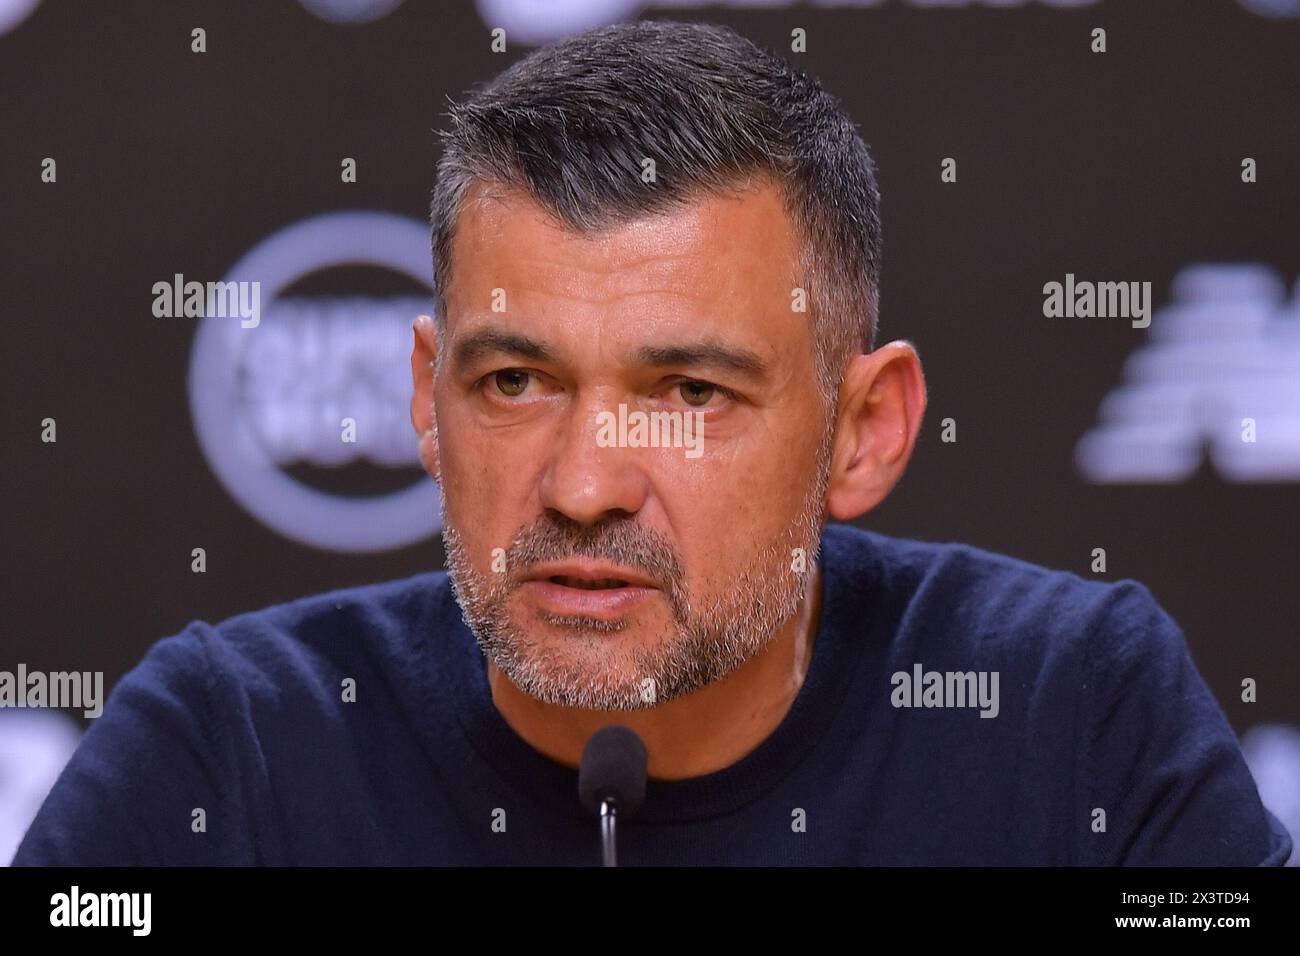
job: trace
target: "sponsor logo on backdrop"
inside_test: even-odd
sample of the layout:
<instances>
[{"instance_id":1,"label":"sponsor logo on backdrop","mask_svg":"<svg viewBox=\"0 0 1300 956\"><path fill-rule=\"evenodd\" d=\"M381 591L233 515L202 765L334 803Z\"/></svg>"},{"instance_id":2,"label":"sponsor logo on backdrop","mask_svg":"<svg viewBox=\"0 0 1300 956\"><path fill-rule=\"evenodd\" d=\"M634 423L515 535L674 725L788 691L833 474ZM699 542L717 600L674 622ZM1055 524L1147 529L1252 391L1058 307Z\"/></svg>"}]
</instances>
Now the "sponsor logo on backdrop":
<instances>
[{"instance_id":1,"label":"sponsor logo on backdrop","mask_svg":"<svg viewBox=\"0 0 1300 956\"><path fill-rule=\"evenodd\" d=\"M225 275L225 283L258 282L261 290L261 320L254 326L208 307L196 333L189 370L189 398L198 442L212 469L227 491L250 513L283 536L323 549L350 552L382 551L416 543L439 531L438 486L425 476L405 489L380 495L354 496L327 493L298 480L285 470L298 463L331 468L362 461L381 468L419 468L418 443L409 422L411 326L416 314L432 312L432 297L284 297L283 292L301 278L333 267L362 265L385 268L430 286L429 234L426 223L389 213L349 211L327 214L296 223L268 237L250 251Z\"/></svg>"},{"instance_id":2,"label":"sponsor logo on backdrop","mask_svg":"<svg viewBox=\"0 0 1300 956\"><path fill-rule=\"evenodd\" d=\"M1075 9L1096 6L1101 0L812 0L806 3L795 0L715 0L711 3L698 0L523 0L477 0L480 16L487 27L504 29L508 38L525 44L540 45L595 27L632 19L649 10L717 9L727 7L750 10L781 8L838 9L869 9L890 6L908 6L919 9L1040 7ZM1238 0L1241 6L1259 15L1276 18L1300 17L1300 0Z\"/></svg>"},{"instance_id":3,"label":"sponsor logo on backdrop","mask_svg":"<svg viewBox=\"0 0 1300 956\"><path fill-rule=\"evenodd\" d=\"M1239 0L1242 6L1254 13L1264 16L1278 18L1295 18L1300 17L1300 0Z\"/></svg>"},{"instance_id":4,"label":"sponsor logo on backdrop","mask_svg":"<svg viewBox=\"0 0 1300 956\"><path fill-rule=\"evenodd\" d=\"M372 22L389 14L399 7L404 0L299 0L300 4L308 11L319 18L331 23L342 24L358 24Z\"/></svg>"},{"instance_id":5,"label":"sponsor logo on backdrop","mask_svg":"<svg viewBox=\"0 0 1300 956\"><path fill-rule=\"evenodd\" d=\"M1292 724L1257 724L1247 729L1241 739L1242 750L1249 768L1256 782L1261 801L1279 820L1296 839L1287 866L1300 866L1300 728Z\"/></svg>"},{"instance_id":6,"label":"sponsor logo on backdrop","mask_svg":"<svg viewBox=\"0 0 1300 956\"><path fill-rule=\"evenodd\" d=\"M1270 268L1257 264L1205 264L1186 267L1173 279L1173 301L1156 311L1148 332L1148 341L1125 362L1123 383L1106 396L1099 410L1099 424L1083 436L1076 448L1076 463L1083 476L1094 483L1183 482L1193 475L1207 456L1220 477L1229 482L1300 482L1300 283L1295 297L1288 301L1285 284Z\"/></svg>"},{"instance_id":7,"label":"sponsor logo on backdrop","mask_svg":"<svg viewBox=\"0 0 1300 956\"><path fill-rule=\"evenodd\" d=\"M39 5L40 0L0 0L0 36L15 28L30 16Z\"/></svg>"},{"instance_id":8,"label":"sponsor logo on backdrop","mask_svg":"<svg viewBox=\"0 0 1300 956\"><path fill-rule=\"evenodd\" d=\"M7 865L12 859L37 812L81 740L81 729L71 716L58 709L22 709L0 708L0 865Z\"/></svg>"}]
</instances>

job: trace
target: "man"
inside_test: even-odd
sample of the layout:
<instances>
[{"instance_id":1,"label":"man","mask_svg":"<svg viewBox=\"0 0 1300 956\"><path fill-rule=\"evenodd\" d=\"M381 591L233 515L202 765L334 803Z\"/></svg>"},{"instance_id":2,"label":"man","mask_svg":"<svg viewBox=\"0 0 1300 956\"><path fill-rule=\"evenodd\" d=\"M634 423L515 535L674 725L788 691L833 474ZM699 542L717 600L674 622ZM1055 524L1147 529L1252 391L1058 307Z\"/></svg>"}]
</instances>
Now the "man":
<instances>
[{"instance_id":1,"label":"man","mask_svg":"<svg viewBox=\"0 0 1300 956\"><path fill-rule=\"evenodd\" d=\"M118 687L26 836L17 863L124 864L597 864L596 822L578 804L576 767L589 736L611 722L632 727L647 744L650 782L642 812L620 830L622 864L1282 864L1292 841L1261 804L1230 728L1194 667L1179 629L1139 583L1095 583L962 546L914 543L835 524L870 513L902 476L920 429L926 393L915 349L899 341L874 349L881 239L876 181L867 149L837 103L813 81L726 29L643 22L591 32L526 58L452 112L432 208L438 316L415 322L413 418L427 471L441 483L449 572L343 591L188 629L158 645Z\"/></svg>"}]
</instances>

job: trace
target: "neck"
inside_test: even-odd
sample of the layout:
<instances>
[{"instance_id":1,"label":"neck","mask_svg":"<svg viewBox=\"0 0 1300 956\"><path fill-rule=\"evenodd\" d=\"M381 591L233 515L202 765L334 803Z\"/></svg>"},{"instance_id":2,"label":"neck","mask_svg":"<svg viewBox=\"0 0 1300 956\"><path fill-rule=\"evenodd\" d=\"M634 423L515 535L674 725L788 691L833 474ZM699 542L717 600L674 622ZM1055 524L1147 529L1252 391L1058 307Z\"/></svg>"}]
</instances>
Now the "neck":
<instances>
[{"instance_id":1,"label":"neck","mask_svg":"<svg viewBox=\"0 0 1300 956\"><path fill-rule=\"evenodd\" d=\"M796 611L761 652L721 680L687 695L644 710L623 712L585 710L543 703L524 693L488 660L487 671L495 707L514 731L534 749L565 765L577 768L587 739L599 728L613 722L624 723L643 738L649 754L649 776L673 781L712 773L736 763L763 742L783 720L801 689L812 657L821 608L822 568L815 567L805 594Z\"/></svg>"}]
</instances>

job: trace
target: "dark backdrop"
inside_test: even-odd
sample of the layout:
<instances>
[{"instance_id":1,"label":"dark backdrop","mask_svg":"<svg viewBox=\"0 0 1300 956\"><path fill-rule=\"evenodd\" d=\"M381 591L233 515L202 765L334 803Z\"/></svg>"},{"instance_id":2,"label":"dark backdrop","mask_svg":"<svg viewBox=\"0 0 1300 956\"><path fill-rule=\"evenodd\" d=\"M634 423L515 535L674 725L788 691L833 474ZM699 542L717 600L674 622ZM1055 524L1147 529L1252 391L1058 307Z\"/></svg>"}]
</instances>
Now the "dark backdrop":
<instances>
[{"instance_id":1,"label":"dark backdrop","mask_svg":"<svg viewBox=\"0 0 1300 956\"><path fill-rule=\"evenodd\" d=\"M861 524L893 534L970 543L1089 576L1092 548L1106 548L1109 579L1140 579L1184 627L1193 655L1238 732L1260 721L1300 722L1300 473L1257 482L1228 482L1207 462L1182 482L1090 484L1075 465L1075 448L1149 334L1120 319L1045 319L1042 285L1072 272L1082 279L1150 280L1158 307L1170 301L1173 277L1191 263L1264 263L1289 287L1300 273L1300 144L1297 93L1300 20L1259 15L1237 0L1102 2L1065 10L1038 2L1001 10L973 4L940 11L891 0L863 10L790 5L760 9L651 7L639 15L724 22L779 50L788 50L792 28L807 30L808 52L790 55L843 98L879 163L885 232L881 341L907 337L920 348L931 399L917 454L901 487ZM186 381L199 319L154 317L152 285L178 272L201 281L221 279L244 254L278 230L326 211L381 210L424 221L446 101L529 50L518 42L494 54L482 12L471 3L409 1L369 23L329 23L295 2L45 3L0 40L0 242L4 380L4 605L0 668L103 670L109 687L156 641L196 618L211 620L301 595L441 567L439 539L365 553L327 550L292 540L256 520L216 478L196 438ZM305 280L292 290L304 296L423 294L418 283L378 268L343 268ZM393 489L413 477L362 462L341 469L289 466L306 484L356 496ZM940 182L940 160L958 159L958 183ZM1090 30L1105 27L1109 52L1090 53ZM1240 702L1243 677L1259 681L1258 703ZM341 158L357 158L358 182L341 182ZM1241 182L1240 161L1257 159L1258 183ZM206 548L207 573L191 572L191 548ZM42 158L57 159L57 183L40 181ZM207 30L207 53L190 52L193 27ZM57 444L40 441L44 418L57 420ZM943 443L939 421L955 418L958 441Z\"/></svg>"}]
</instances>

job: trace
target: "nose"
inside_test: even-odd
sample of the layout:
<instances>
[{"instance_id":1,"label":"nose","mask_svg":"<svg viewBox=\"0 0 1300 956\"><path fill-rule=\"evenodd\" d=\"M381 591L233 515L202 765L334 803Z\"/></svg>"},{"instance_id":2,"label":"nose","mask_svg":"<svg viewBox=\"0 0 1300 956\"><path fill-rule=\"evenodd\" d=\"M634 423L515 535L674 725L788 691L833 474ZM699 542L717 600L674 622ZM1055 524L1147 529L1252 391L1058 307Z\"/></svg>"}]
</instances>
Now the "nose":
<instances>
[{"instance_id":1,"label":"nose","mask_svg":"<svg viewBox=\"0 0 1300 956\"><path fill-rule=\"evenodd\" d=\"M648 487L647 478L638 461L636 451L614 445L603 446L598 442L603 412L618 417L618 408L594 395L590 400L574 403L559 430L542 479L540 493L542 504L585 526L595 524L613 512L636 514L644 504Z\"/></svg>"}]
</instances>

